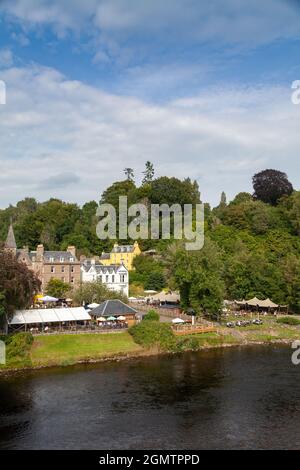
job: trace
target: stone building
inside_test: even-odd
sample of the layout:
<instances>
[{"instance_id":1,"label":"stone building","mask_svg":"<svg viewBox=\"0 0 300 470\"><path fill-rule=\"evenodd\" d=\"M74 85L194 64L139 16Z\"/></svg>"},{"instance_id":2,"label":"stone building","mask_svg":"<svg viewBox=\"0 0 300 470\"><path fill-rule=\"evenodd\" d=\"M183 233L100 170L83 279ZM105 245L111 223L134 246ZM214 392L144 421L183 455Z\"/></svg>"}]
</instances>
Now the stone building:
<instances>
[{"instance_id":1,"label":"stone building","mask_svg":"<svg viewBox=\"0 0 300 470\"><path fill-rule=\"evenodd\" d=\"M10 226L5 246L5 248L13 252L18 260L26 264L28 268L34 271L42 282L42 290L45 290L48 283L52 278L57 279L69 284L72 286L80 283L81 277L80 260L79 262L76 256L76 248L73 246L69 246L66 251L46 251L43 245L38 245L36 251L31 251L26 247L19 249L17 247L12 225Z\"/></svg>"}]
</instances>

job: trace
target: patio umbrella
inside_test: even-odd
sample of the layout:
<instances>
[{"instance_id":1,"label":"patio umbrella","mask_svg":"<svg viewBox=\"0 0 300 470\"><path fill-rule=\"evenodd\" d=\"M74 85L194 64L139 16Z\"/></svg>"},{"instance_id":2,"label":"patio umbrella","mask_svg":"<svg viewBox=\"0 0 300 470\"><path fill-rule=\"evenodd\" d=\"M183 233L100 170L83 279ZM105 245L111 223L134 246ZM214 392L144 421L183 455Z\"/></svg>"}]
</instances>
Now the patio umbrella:
<instances>
[{"instance_id":1,"label":"patio umbrella","mask_svg":"<svg viewBox=\"0 0 300 470\"><path fill-rule=\"evenodd\" d=\"M92 303L88 305L89 310L90 309L94 309L100 306L98 305L100 304L94 303Z\"/></svg>"},{"instance_id":2,"label":"patio umbrella","mask_svg":"<svg viewBox=\"0 0 300 470\"><path fill-rule=\"evenodd\" d=\"M111 316L107 318L108 321L112 321L116 320L116 317L112 316Z\"/></svg>"},{"instance_id":3,"label":"patio umbrella","mask_svg":"<svg viewBox=\"0 0 300 470\"><path fill-rule=\"evenodd\" d=\"M185 323L185 321L180 318L176 318L172 320L172 323L177 324Z\"/></svg>"},{"instance_id":4,"label":"patio umbrella","mask_svg":"<svg viewBox=\"0 0 300 470\"><path fill-rule=\"evenodd\" d=\"M123 316L119 316L117 319L120 321L125 321L126 319L127 318Z\"/></svg>"},{"instance_id":5,"label":"patio umbrella","mask_svg":"<svg viewBox=\"0 0 300 470\"><path fill-rule=\"evenodd\" d=\"M98 317L97 320L99 322L103 322L107 320L103 317Z\"/></svg>"},{"instance_id":6,"label":"patio umbrella","mask_svg":"<svg viewBox=\"0 0 300 470\"><path fill-rule=\"evenodd\" d=\"M58 300L57 298L49 296L45 296L40 299L40 300L44 302L57 302Z\"/></svg>"},{"instance_id":7,"label":"patio umbrella","mask_svg":"<svg viewBox=\"0 0 300 470\"><path fill-rule=\"evenodd\" d=\"M145 290L144 293L147 294L155 294L158 292L154 290Z\"/></svg>"}]
</instances>

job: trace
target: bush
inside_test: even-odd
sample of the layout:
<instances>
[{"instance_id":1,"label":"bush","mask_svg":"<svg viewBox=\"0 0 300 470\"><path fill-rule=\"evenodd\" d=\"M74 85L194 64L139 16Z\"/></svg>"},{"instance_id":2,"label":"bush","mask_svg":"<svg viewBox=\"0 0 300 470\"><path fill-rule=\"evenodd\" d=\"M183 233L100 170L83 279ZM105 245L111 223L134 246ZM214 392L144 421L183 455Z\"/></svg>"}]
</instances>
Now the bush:
<instances>
[{"instance_id":1,"label":"bush","mask_svg":"<svg viewBox=\"0 0 300 470\"><path fill-rule=\"evenodd\" d=\"M8 359L25 358L28 354L34 339L31 333L19 333L14 335L8 336L5 341L7 346L7 355Z\"/></svg>"},{"instance_id":2,"label":"bush","mask_svg":"<svg viewBox=\"0 0 300 470\"><path fill-rule=\"evenodd\" d=\"M143 320L150 321L159 321L160 317L157 311L153 310L149 310L147 314L143 317Z\"/></svg>"},{"instance_id":3,"label":"bush","mask_svg":"<svg viewBox=\"0 0 300 470\"><path fill-rule=\"evenodd\" d=\"M294 325L300 325L300 320L294 317L285 316L287 317L282 317L278 319L277 318L277 323L283 324Z\"/></svg>"},{"instance_id":4,"label":"bush","mask_svg":"<svg viewBox=\"0 0 300 470\"><path fill-rule=\"evenodd\" d=\"M176 340L174 335L170 324L166 323L161 323L157 321L142 321L142 322L130 328L129 332L133 337L136 343L148 348L156 347L161 350L168 351L174 350L176 347Z\"/></svg>"},{"instance_id":5,"label":"bush","mask_svg":"<svg viewBox=\"0 0 300 470\"><path fill-rule=\"evenodd\" d=\"M199 342L198 338L194 337L189 337L185 338L182 338L177 341L176 350L180 351L178 352L189 351L195 351L199 349Z\"/></svg>"}]
</instances>

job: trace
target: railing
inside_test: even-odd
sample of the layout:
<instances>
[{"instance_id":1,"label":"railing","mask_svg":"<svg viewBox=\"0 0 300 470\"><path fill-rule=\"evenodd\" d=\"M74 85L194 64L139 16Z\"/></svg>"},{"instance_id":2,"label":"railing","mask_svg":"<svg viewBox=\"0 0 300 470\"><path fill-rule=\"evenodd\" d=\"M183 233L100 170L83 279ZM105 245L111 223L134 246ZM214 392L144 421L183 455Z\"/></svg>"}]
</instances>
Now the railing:
<instances>
[{"instance_id":1,"label":"railing","mask_svg":"<svg viewBox=\"0 0 300 470\"><path fill-rule=\"evenodd\" d=\"M174 327L174 334L180 336L180 335L197 334L211 332L216 332L216 328L213 326L193 325L185 325L178 327Z\"/></svg>"}]
</instances>

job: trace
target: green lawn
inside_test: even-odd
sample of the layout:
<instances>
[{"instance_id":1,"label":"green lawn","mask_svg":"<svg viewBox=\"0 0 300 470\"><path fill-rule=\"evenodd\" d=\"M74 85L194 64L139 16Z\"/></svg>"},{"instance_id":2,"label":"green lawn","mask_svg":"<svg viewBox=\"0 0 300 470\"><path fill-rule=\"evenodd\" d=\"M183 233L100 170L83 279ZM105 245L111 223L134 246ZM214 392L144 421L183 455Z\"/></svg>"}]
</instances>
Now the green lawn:
<instances>
[{"instance_id":1,"label":"green lawn","mask_svg":"<svg viewBox=\"0 0 300 470\"><path fill-rule=\"evenodd\" d=\"M135 343L130 335L126 332L120 333L96 334L63 335L43 336L35 337L31 352L32 366L45 365L62 365L73 364L81 360L94 359L116 355L121 355L138 351L143 349Z\"/></svg>"}]
</instances>

